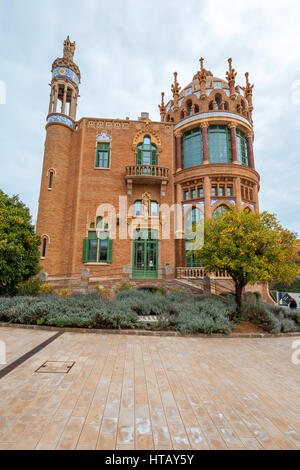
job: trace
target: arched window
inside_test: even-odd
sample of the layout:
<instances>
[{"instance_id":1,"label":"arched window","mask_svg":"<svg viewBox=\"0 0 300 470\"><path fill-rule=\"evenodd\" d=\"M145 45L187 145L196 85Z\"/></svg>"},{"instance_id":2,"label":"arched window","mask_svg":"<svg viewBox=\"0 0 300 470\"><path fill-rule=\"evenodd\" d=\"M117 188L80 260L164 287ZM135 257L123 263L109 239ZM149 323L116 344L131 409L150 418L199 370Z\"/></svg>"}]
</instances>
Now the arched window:
<instances>
[{"instance_id":1,"label":"arched window","mask_svg":"<svg viewBox=\"0 0 300 470\"><path fill-rule=\"evenodd\" d=\"M149 136L145 136L143 140L143 143L138 145L137 150L137 156L136 161L137 165L157 165L157 150L156 146L151 143L151 139Z\"/></svg>"},{"instance_id":2,"label":"arched window","mask_svg":"<svg viewBox=\"0 0 300 470\"><path fill-rule=\"evenodd\" d=\"M153 216L158 216L159 214L159 206L157 202L155 201L151 201L150 208L150 214L153 218Z\"/></svg>"},{"instance_id":3,"label":"arched window","mask_svg":"<svg viewBox=\"0 0 300 470\"><path fill-rule=\"evenodd\" d=\"M227 127L219 125L209 126L208 134L209 150L210 163L231 163L232 159L231 154L231 149L229 131Z\"/></svg>"},{"instance_id":4,"label":"arched window","mask_svg":"<svg viewBox=\"0 0 300 470\"><path fill-rule=\"evenodd\" d=\"M221 95L217 94L215 97L216 107L217 110L221 110L222 104L222 100Z\"/></svg>"},{"instance_id":5,"label":"arched window","mask_svg":"<svg viewBox=\"0 0 300 470\"><path fill-rule=\"evenodd\" d=\"M202 135L201 130L199 127L186 132L183 136L183 168L187 168L203 164L203 156L202 139Z\"/></svg>"},{"instance_id":6,"label":"arched window","mask_svg":"<svg viewBox=\"0 0 300 470\"><path fill-rule=\"evenodd\" d=\"M43 237L42 244L42 258L45 258L46 254L47 242L47 237Z\"/></svg>"},{"instance_id":7,"label":"arched window","mask_svg":"<svg viewBox=\"0 0 300 470\"><path fill-rule=\"evenodd\" d=\"M209 104L209 110L213 110L213 102L212 100Z\"/></svg>"},{"instance_id":8,"label":"arched window","mask_svg":"<svg viewBox=\"0 0 300 470\"><path fill-rule=\"evenodd\" d=\"M53 183L54 171L52 170L50 170L49 175L49 182L48 189L52 189L53 185Z\"/></svg>"},{"instance_id":9,"label":"arched window","mask_svg":"<svg viewBox=\"0 0 300 470\"><path fill-rule=\"evenodd\" d=\"M187 109L186 107L187 115L190 116L191 116L193 111L192 110L192 101L189 100L187 103Z\"/></svg>"},{"instance_id":10,"label":"arched window","mask_svg":"<svg viewBox=\"0 0 300 470\"><path fill-rule=\"evenodd\" d=\"M170 120L170 115L167 115L166 120L168 123Z\"/></svg>"},{"instance_id":11,"label":"arched window","mask_svg":"<svg viewBox=\"0 0 300 470\"><path fill-rule=\"evenodd\" d=\"M184 111L181 111L180 118L180 119L184 119Z\"/></svg>"},{"instance_id":12,"label":"arched window","mask_svg":"<svg viewBox=\"0 0 300 470\"><path fill-rule=\"evenodd\" d=\"M227 205L221 204L223 205L218 206L214 211L213 213L213 217L217 217L224 214L225 213L231 210Z\"/></svg>"},{"instance_id":13,"label":"arched window","mask_svg":"<svg viewBox=\"0 0 300 470\"><path fill-rule=\"evenodd\" d=\"M229 110L229 106L227 101L225 101L224 104L224 110L228 111Z\"/></svg>"},{"instance_id":14,"label":"arched window","mask_svg":"<svg viewBox=\"0 0 300 470\"><path fill-rule=\"evenodd\" d=\"M136 202L135 200L134 207L134 215L137 216L141 216L142 214L142 202L141 200L137 200Z\"/></svg>"},{"instance_id":15,"label":"arched window","mask_svg":"<svg viewBox=\"0 0 300 470\"><path fill-rule=\"evenodd\" d=\"M236 132L237 146L238 160L240 164L247 166L249 166L248 151L247 145L247 141L244 133L238 129L237 130Z\"/></svg>"}]
</instances>

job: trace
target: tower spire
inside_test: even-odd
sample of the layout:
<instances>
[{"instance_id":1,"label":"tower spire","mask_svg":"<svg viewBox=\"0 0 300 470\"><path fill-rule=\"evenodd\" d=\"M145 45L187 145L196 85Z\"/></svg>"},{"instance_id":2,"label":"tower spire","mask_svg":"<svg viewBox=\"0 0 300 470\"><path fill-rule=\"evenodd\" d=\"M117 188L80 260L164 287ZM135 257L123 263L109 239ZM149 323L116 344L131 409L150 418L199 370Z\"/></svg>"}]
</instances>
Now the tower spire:
<instances>
[{"instance_id":1,"label":"tower spire","mask_svg":"<svg viewBox=\"0 0 300 470\"><path fill-rule=\"evenodd\" d=\"M160 110L161 120L162 122L166 111L166 107L164 103L164 97L165 93L163 92L161 92L161 104L159 105L158 106Z\"/></svg>"},{"instance_id":2,"label":"tower spire","mask_svg":"<svg viewBox=\"0 0 300 470\"><path fill-rule=\"evenodd\" d=\"M229 71L226 72L226 77L228 81L230 89L230 97L233 101L234 100L236 96L235 89L235 79L237 75L237 73L233 67L232 69L232 58L230 58L228 59L229 67Z\"/></svg>"},{"instance_id":3,"label":"tower spire","mask_svg":"<svg viewBox=\"0 0 300 470\"><path fill-rule=\"evenodd\" d=\"M72 62L73 62L73 60L75 49L76 44L74 41L73 44L70 40L69 34L64 42L63 57L68 60Z\"/></svg>"},{"instance_id":4,"label":"tower spire","mask_svg":"<svg viewBox=\"0 0 300 470\"><path fill-rule=\"evenodd\" d=\"M171 89L171 90L173 94L174 102L174 108L178 108L179 93L181 89L178 82L177 81L177 72L174 72L174 84L172 84Z\"/></svg>"},{"instance_id":5,"label":"tower spire","mask_svg":"<svg viewBox=\"0 0 300 470\"><path fill-rule=\"evenodd\" d=\"M249 81L249 73L247 72L245 73L246 81L246 87L241 87L244 92L246 98L248 102L250 114L253 110L253 106L252 97L254 85L253 84L251 85Z\"/></svg>"},{"instance_id":6,"label":"tower spire","mask_svg":"<svg viewBox=\"0 0 300 470\"><path fill-rule=\"evenodd\" d=\"M198 77L200 84L201 95L200 96L201 99L205 99L206 95L206 81L207 75L206 71L203 66L204 60L204 59L202 56L199 61L200 61L200 70L198 73Z\"/></svg>"}]
</instances>

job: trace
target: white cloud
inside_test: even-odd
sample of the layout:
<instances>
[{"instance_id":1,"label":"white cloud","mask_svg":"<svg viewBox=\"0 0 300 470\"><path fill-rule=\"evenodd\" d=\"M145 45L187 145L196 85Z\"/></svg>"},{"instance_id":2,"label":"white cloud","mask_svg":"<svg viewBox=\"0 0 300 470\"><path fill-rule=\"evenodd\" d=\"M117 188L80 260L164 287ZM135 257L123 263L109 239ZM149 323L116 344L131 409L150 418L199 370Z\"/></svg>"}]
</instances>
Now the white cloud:
<instances>
[{"instance_id":1,"label":"white cloud","mask_svg":"<svg viewBox=\"0 0 300 470\"><path fill-rule=\"evenodd\" d=\"M299 184L300 161L298 155L299 116L300 104L293 104L292 85L300 76L299 44L300 32L298 24L300 5L296 0L235 1L157 0L147 1L131 0L112 0L108 2L96 0L73 0L71 8L67 1L38 2L34 0L6 2L0 0L1 81L6 82L7 104L0 106L0 187L9 194L18 193L36 217L45 132L44 127L48 108L51 61L62 54L62 43L68 33L76 43L76 60L82 71L78 116L137 118L141 111L149 111L151 118L159 120L158 106L161 91L166 91L166 99L171 97L170 89L175 69L182 87L188 84L199 67L199 57L205 57L205 66L217 76L225 77L228 56L233 58L233 65L238 73L238 81L243 84L245 80L244 73L249 70L251 82L255 83L254 93L255 155L257 168L261 175L261 208L277 213L282 224L300 233L299 207L300 203Z\"/></svg>"}]
</instances>

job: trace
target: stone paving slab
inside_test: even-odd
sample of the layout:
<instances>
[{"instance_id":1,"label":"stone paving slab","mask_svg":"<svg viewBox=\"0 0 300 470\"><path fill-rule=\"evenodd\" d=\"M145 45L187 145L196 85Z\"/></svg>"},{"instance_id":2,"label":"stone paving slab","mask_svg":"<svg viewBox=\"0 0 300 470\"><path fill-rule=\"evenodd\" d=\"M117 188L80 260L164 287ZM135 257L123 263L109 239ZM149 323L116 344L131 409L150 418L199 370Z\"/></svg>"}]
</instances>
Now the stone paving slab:
<instances>
[{"instance_id":1,"label":"stone paving slab","mask_svg":"<svg viewBox=\"0 0 300 470\"><path fill-rule=\"evenodd\" d=\"M128 449L202 450L207 449L300 449L300 366L293 365L291 359L293 338L247 338L223 339L87 334L66 332L52 343L0 380L0 449ZM76 361L68 374L34 373L46 361ZM16 346L15 354L24 354L16 339L29 347L27 334L32 333L32 344L46 340L45 336L37 337L41 332L18 329L18 337L11 342ZM0 335L14 336L16 330L0 328Z\"/></svg>"},{"instance_id":2,"label":"stone paving slab","mask_svg":"<svg viewBox=\"0 0 300 470\"><path fill-rule=\"evenodd\" d=\"M52 336L53 336L54 332L49 331L45 330L37 330L37 331L29 329L23 330L23 329L7 327L0 327L0 341L4 341L6 346L6 364L0 364L0 370L10 364L18 358L38 345Z\"/></svg>"}]
</instances>

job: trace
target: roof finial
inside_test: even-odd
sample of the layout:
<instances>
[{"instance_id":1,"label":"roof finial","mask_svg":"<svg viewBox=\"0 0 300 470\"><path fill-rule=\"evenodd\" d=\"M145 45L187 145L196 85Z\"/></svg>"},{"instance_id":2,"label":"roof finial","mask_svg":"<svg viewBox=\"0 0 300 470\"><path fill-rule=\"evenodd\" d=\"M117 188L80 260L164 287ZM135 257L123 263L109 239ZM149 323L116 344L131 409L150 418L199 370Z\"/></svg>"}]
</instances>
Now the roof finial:
<instances>
[{"instance_id":1,"label":"roof finial","mask_svg":"<svg viewBox=\"0 0 300 470\"><path fill-rule=\"evenodd\" d=\"M232 58L229 58L228 60L229 66L229 70L226 74L226 77L228 81L230 89L230 97L233 101L234 100L236 96L235 91L235 80L237 73L236 73L234 68L232 68Z\"/></svg>"},{"instance_id":2,"label":"roof finial","mask_svg":"<svg viewBox=\"0 0 300 470\"><path fill-rule=\"evenodd\" d=\"M69 34L64 42L64 53L63 57L68 60L71 61L73 61L74 54L75 50L75 46L76 44L74 41L73 44L70 40Z\"/></svg>"},{"instance_id":3,"label":"roof finial","mask_svg":"<svg viewBox=\"0 0 300 470\"><path fill-rule=\"evenodd\" d=\"M201 93L200 98L203 99L206 97L206 86L207 72L204 68L203 63L204 63L204 59L202 56L200 59L200 70L197 75L198 75L198 79L200 83L200 87Z\"/></svg>"},{"instance_id":4,"label":"roof finial","mask_svg":"<svg viewBox=\"0 0 300 470\"><path fill-rule=\"evenodd\" d=\"M249 73L247 72L245 73L246 81L246 87L241 87L244 92L246 98L248 102L249 110L251 112L253 111L252 92L254 87L253 83L252 86L249 81Z\"/></svg>"},{"instance_id":5,"label":"roof finial","mask_svg":"<svg viewBox=\"0 0 300 470\"><path fill-rule=\"evenodd\" d=\"M171 88L172 94L173 92L174 104L174 108L177 108L178 106L179 93L181 89L178 82L177 81L177 72L174 72L174 84L172 84Z\"/></svg>"},{"instance_id":6,"label":"roof finial","mask_svg":"<svg viewBox=\"0 0 300 470\"><path fill-rule=\"evenodd\" d=\"M162 97L161 101L161 105L158 105L158 106L160 110L161 120L162 122L166 111L166 107L164 103L164 97L165 93L163 92L161 92L161 97Z\"/></svg>"}]
</instances>

